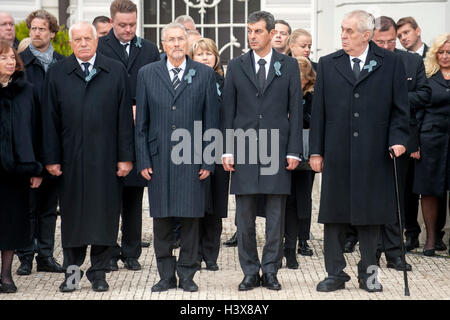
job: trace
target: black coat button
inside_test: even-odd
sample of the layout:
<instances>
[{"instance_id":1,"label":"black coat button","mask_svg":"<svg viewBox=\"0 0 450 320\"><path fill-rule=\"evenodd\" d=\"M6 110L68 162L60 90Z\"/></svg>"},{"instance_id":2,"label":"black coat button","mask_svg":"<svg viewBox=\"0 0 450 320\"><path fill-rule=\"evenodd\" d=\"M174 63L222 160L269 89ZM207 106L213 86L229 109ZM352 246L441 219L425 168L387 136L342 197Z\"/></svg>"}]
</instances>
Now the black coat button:
<instances>
[{"instance_id":1,"label":"black coat button","mask_svg":"<svg viewBox=\"0 0 450 320\"><path fill-rule=\"evenodd\" d=\"M172 125L172 129L175 130L176 128L176 126L174 125Z\"/></svg>"}]
</instances>

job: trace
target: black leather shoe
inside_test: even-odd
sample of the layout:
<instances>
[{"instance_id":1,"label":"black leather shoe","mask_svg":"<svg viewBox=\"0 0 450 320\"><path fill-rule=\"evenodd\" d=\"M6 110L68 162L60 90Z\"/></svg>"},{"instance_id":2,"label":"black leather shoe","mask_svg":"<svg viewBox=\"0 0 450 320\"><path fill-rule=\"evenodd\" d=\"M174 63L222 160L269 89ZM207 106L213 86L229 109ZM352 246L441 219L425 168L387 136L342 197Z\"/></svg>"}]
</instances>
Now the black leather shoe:
<instances>
[{"instance_id":1,"label":"black leather shoe","mask_svg":"<svg viewBox=\"0 0 450 320\"><path fill-rule=\"evenodd\" d=\"M24 259L21 261L21 265L19 267L16 272L17 274L22 276L25 275L30 275L32 271L32 257L30 261L30 259Z\"/></svg>"},{"instance_id":2,"label":"black leather shoe","mask_svg":"<svg viewBox=\"0 0 450 320\"><path fill-rule=\"evenodd\" d=\"M136 271L141 270L141 266L137 259L133 258L126 258L124 262L124 266L129 270Z\"/></svg>"},{"instance_id":3,"label":"black leather shoe","mask_svg":"<svg viewBox=\"0 0 450 320\"><path fill-rule=\"evenodd\" d=\"M206 269L210 271L218 271L219 269L219 268L216 262L210 261L206 261Z\"/></svg>"},{"instance_id":4,"label":"black leather shoe","mask_svg":"<svg viewBox=\"0 0 450 320\"><path fill-rule=\"evenodd\" d=\"M117 261L118 260L114 258L113 257L110 261L109 265L110 271L118 271L119 269Z\"/></svg>"},{"instance_id":5,"label":"black leather shoe","mask_svg":"<svg viewBox=\"0 0 450 320\"><path fill-rule=\"evenodd\" d=\"M147 248L150 247L150 242L146 242L142 241L141 243L141 247L143 248Z\"/></svg>"},{"instance_id":6,"label":"black leather shoe","mask_svg":"<svg viewBox=\"0 0 450 320\"><path fill-rule=\"evenodd\" d=\"M65 271L63 267L56 261L54 257L52 257L40 258L36 257L37 267L37 272L41 272L64 273Z\"/></svg>"},{"instance_id":7,"label":"black leather shoe","mask_svg":"<svg viewBox=\"0 0 450 320\"><path fill-rule=\"evenodd\" d=\"M431 257L435 256L435 249L424 249L423 252L424 255L427 256Z\"/></svg>"},{"instance_id":8,"label":"black leather shoe","mask_svg":"<svg viewBox=\"0 0 450 320\"><path fill-rule=\"evenodd\" d=\"M392 259L387 259L387 268L391 268L396 270L399 271L403 271L403 265L402 258L398 256ZM405 268L406 266L406 271L412 271L412 266L406 262Z\"/></svg>"},{"instance_id":9,"label":"black leather shoe","mask_svg":"<svg viewBox=\"0 0 450 320\"><path fill-rule=\"evenodd\" d=\"M246 291L251 290L255 288L260 286L260 278L259 274L256 274L252 275L245 275L243 280L239 285L238 290L241 291Z\"/></svg>"},{"instance_id":10,"label":"black leather shoe","mask_svg":"<svg viewBox=\"0 0 450 320\"><path fill-rule=\"evenodd\" d=\"M102 279L100 280L94 280L92 283L92 287L93 291L98 292L104 292L109 290L109 286L106 280Z\"/></svg>"},{"instance_id":11,"label":"black leather shoe","mask_svg":"<svg viewBox=\"0 0 450 320\"><path fill-rule=\"evenodd\" d=\"M268 289L273 290L281 290L281 286L280 283L279 283L275 273L266 273L262 275L262 286Z\"/></svg>"},{"instance_id":12,"label":"black leather shoe","mask_svg":"<svg viewBox=\"0 0 450 320\"><path fill-rule=\"evenodd\" d=\"M12 283L5 283L1 282L0 288L0 292L3 293L13 293L17 292L17 288L12 280Z\"/></svg>"},{"instance_id":13,"label":"black leather shoe","mask_svg":"<svg viewBox=\"0 0 450 320\"><path fill-rule=\"evenodd\" d=\"M360 278L359 281L359 288L364 290L370 293L378 292L382 292L383 290L382 284L378 283L378 286L369 287L367 284L367 281L364 279Z\"/></svg>"},{"instance_id":14,"label":"black leather shoe","mask_svg":"<svg viewBox=\"0 0 450 320\"><path fill-rule=\"evenodd\" d=\"M349 241L351 240L345 242L344 250L344 253L350 253L354 252L355 248L355 246L357 242L353 241Z\"/></svg>"},{"instance_id":15,"label":"black leather shoe","mask_svg":"<svg viewBox=\"0 0 450 320\"><path fill-rule=\"evenodd\" d=\"M235 232L233 236L228 240L223 243L225 246L230 247L236 247L238 245L237 242L237 232Z\"/></svg>"},{"instance_id":16,"label":"black leather shoe","mask_svg":"<svg viewBox=\"0 0 450 320\"><path fill-rule=\"evenodd\" d=\"M179 282L179 288L183 289L184 291L191 292L196 292L198 291L198 287L193 280L190 279L186 280L180 279Z\"/></svg>"},{"instance_id":17,"label":"black leather shoe","mask_svg":"<svg viewBox=\"0 0 450 320\"><path fill-rule=\"evenodd\" d=\"M405 244L405 248L407 251L411 251L419 247L419 241L417 236L407 236L406 239Z\"/></svg>"},{"instance_id":18,"label":"black leather shoe","mask_svg":"<svg viewBox=\"0 0 450 320\"><path fill-rule=\"evenodd\" d=\"M447 250L447 246L444 243L442 239L438 238L436 238L435 243L435 250L438 251L443 251Z\"/></svg>"},{"instance_id":19,"label":"black leather shoe","mask_svg":"<svg viewBox=\"0 0 450 320\"><path fill-rule=\"evenodd\" d=\"M284 255L286 259L286 267L289 269L298 269L299 265L297 260L296 257L295 249L289 248L285 248L284 251Z\"/></svg>"},{"instance_id":20,"label":"black leather shoe","mask_svg":"<svg viewBox=\"0 0 450 320\"><path fill-rule=\"evenodd\" d=\"M345 287L345 282L346 281L333 278L326 278L317 285L316 290L316 291L323 292L330 292L342 289L346 288Z\"/></svg>"},{"instance_id":21,"label":"black leather shoe","mask_svg":"<svg viewBox=\"0 0 450 320\"><path fill-rule=\"evenodd\" d=\"M306 256L311 256L313 255L313 251L309 246L306 240L300 240L298 245L299 245L298 249L298 253L301 255Z\"/></svg>"},{"instance_id":22,"label":"black leather shoe","mask_svg":"<svg viewBox=\"0 0 450 320\"><path fill-rule=\"evenodd\" d=\"M160 292L167 291L170 289L175 289L177 286L177 281L175 277L173 277L169 279L161 279L158 283L154 285L151 289L152 292Z\"/></svg>"}]
</instances>

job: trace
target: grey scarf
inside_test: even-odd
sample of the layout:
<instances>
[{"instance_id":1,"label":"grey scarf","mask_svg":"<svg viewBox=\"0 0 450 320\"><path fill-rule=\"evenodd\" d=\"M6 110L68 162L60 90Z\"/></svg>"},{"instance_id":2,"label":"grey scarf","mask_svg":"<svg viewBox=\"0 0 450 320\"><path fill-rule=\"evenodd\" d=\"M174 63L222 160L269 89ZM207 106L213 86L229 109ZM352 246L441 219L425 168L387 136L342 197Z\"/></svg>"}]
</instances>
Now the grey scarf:
<instances>
[{"instance_id":1,"label":"grey scarf","mask_svg":"<svg viewBox=\"0 0 450 320\"><path fill-rule=\"evenodd\" d=\"M52 45L50 42L50 45L46 52L42 52L35 48L31 42L29 46L31 52L40 62L44 68L45 72L47 72L48 68L53 61L53 56L54 50Z\"/></svg>"}]
</instances>

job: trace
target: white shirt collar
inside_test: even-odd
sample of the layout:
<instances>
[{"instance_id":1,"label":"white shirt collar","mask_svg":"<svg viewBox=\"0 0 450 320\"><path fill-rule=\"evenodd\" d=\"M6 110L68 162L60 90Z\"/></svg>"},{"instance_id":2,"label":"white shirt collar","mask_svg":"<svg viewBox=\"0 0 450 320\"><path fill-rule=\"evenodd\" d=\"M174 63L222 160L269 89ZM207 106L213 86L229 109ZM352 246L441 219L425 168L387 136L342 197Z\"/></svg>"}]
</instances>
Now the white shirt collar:
<instances>
[{"instance_id":1,"label":"white shirt collar","mask_svg":"<svg viewBox=\"0 0 450 320\"><path fill-rule=\"evenodd\" d=\"M425 48L425 44L423 43L421 47L416 51L414 52L420 55L420 56L424 56L423 55ZM411 51L409 52L413 52L415 51Z\"/></svg>"},{"instance_id":2,"label":"white shirt collar","mask_svg":"<svg viewBox=\"0 0 450 320\"><path fill-rule=\"evenodd\" d=\"M260 65L259 66L258 62L260 59L264 59L266 62L266 69L265 67L266 75L266 79L267 77L269 72L269 68L271 61L274 49L271 49L267 55L263 57L260 57L254 50L253 52L255 60L254 62L255 64L255 72L258 73Z\"/></svg>"},{"instance_id":3,"label":"white shirt collar","mask_svg":"<svg viewBox=\"0 0 450 320\"><path fill-rule=\"evenodd\" d=\"M96 58L96 54L94 54L94 56L88 61L86 61L90 63L89 67L89 71L91 71L95 62ZM77 60L80 65L81 68L84 72L84 65L83 67L82 63L86 63L87 62L83 61L80 59L76 57Z\"/></svg>"},{"instance_id":4,"label":"white shirt collar","mask_svg":"<svg viewBox=\"0 0 450 320\"><path fill-rule=\"evenodd\" d=\"M179 77L181 78L186 68L187 61L186 57L185 59L181 65L177 68L180 68L181 70L178 74ZM167 65L166 63L171 79L172 79L174 75L172 71L173 68L175 68L170 62L168 58L167 59Z\"/></svg>"},{"instance_id":5,"label":"white shirt collar","mask_svg":"<svg viewBox=\"0 0 450 320\"><path fill-rule=\"evenodd\" d=\"M361 62L360 61L360 66L362 62L363 66L364 65L367 58L367 57L369 50L369 46L368 44L365 50L361 55L357 57L352 56L348 56L350 57L351 65L352 65L352 67L354 62L352 61L354 58L358 58Z\"/></svg>"}]
</instances>

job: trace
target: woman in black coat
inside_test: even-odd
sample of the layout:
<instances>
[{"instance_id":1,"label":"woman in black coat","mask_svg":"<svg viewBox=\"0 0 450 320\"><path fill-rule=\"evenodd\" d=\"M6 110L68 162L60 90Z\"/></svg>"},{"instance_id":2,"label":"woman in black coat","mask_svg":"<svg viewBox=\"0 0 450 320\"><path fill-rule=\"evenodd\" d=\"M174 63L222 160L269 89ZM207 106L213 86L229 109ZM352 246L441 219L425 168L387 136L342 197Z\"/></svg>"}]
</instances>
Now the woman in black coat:
<instances>
[{"instance_id":1,"label":"woman in black coat","mask_svg":"<svg viewBox=\"0 0 450 320\"><path fill-rule=\"evenodd\" d=\"M289 269L298 269L298 264L295 253L297 238L299 239L298 253L305 256L312 256L313 252L306 241L309 240L311 221L312 201L311 197L315 172L311 170L296 170L292 172L291 194L288 197L286 205L285 231L284 254L286 258L286 264ZM297 57L300 69L303 97L303 129L310 129L311 110L316 73L313 69L311 62L305 57Z\"/></svg>"},{"instance_id":2,"label":"woman in black coat","mask_svg":"<svg viewBox=\"0 0 450 320\"><path fill-rule=\"evenodd\" d=\"M435 232L438 209L438 198L444 196L449 189L450 175L450 32L437 37L432 47L427 54L425 62L426 72L429 79L429 83L432 89L431 106L424 109L423 119L420 131L420 158L417 162L415 169L414 192L421 195L422 210L427 232L427 237L423 253L428 256L433 256L435 253Z\"/></svg>"},{"instance_id":3,"label":"woman in black coat","mask_svg":"<svg viewBox=\"0 0 450 320\"><path fill-rule=\"evenodd\" d=\"M0 292L11 293L18 291L13 281L11 272L14 250L28 246L31 240L29 220L29 188L37 188L43 179L38 177L42 170L41 164L36 160L35 151L35 132L34 115L38 100L32 85L26 81L23 71L23 64L15 50L11 48L8 42L0 41L0 235L1 269Z\"/></svg>"},{"instance_id":4,"label":"woman in black coat","mask_svg":"<svg viewBox=\"0 0 450 320\"><path fill-rule=\"evenodd\" d=\"M217 262L220 246L220 239L222 231L222 219L227 217L229 179L229 173L224 171L223 166L220 164L215 166L215 171L209 178L210 191L207 195L208 199L207 211L205 213L205 217L200 219L200 238L198 262L200 268L201 262L205 261L207 270L214 271L219 270ZM189 50L189 54L193 60L207 65L214 69L215 73L217 92L219 98L219 102L222 102L222 95L224 83L223 69L220 63L219 53L216 45L213 40L206 38L201 38L192 44ZM222 106L219 111L219 120L222 124Z\"/></svg>"}]
</instances>

